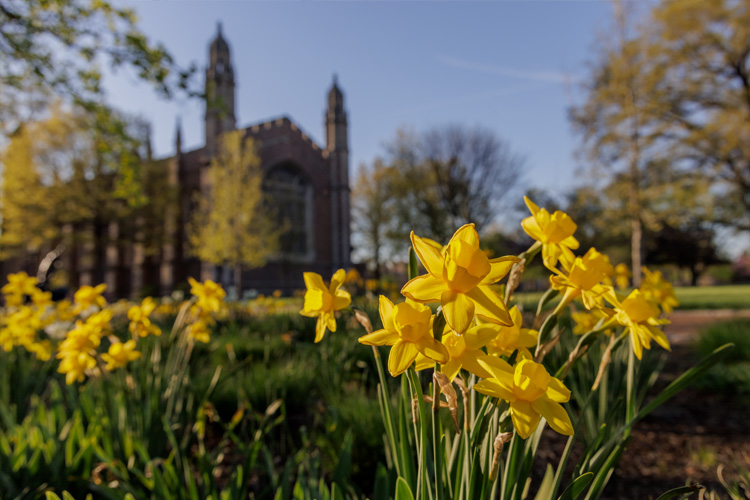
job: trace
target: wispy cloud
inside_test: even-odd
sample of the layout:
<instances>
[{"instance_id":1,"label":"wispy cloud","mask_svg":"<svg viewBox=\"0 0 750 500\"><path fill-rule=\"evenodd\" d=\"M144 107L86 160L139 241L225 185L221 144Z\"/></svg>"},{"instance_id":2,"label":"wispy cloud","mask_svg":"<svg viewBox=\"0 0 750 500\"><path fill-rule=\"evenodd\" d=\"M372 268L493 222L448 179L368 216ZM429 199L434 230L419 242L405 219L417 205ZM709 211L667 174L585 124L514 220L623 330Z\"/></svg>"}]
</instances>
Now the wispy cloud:
<instances>
[{"instance_id":1,"label":"wispy cloud","mask_svg":"<svg viewBox=\"0 0 750 500\"><path fill-rule=\"evenodd\" d=\"M569 84L578 82L581 79L577 76L558 71L531 71L521 70L489 64L472 62L450 57L444 57L440 56L437 61L446 65L458 68L495 74L532 81L550 83Z\"/></svg>"}]
</instances>

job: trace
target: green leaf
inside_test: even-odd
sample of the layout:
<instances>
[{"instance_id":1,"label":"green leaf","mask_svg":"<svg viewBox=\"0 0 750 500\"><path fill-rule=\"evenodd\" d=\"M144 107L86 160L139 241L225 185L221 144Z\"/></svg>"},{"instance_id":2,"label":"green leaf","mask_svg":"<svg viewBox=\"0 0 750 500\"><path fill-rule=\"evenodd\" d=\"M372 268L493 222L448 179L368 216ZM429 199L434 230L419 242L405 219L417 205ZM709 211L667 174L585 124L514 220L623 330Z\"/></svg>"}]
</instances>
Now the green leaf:
<instances>
[{"instance_id":1,"label":"green leaf","mask_svg":"<svg viewBox=\"0 0 750 500\"><path fill-rule=\"evenodd\" d=\"M566 488L558 499L559 500L575 500L580 497L580 496L593 479L594 475L593 472L588 472L578 477Z\"/></svg>"},{"instance_id":2,"label":"green leaf","mask_svg":"<svg viewBox=\"0 0 750 500\"><path fill-rule=\"evenodd\" d=\"M679 496L682 497L686 495L689 495L698 491L705 489L703 485L697 484L692 484L686 486L675 488L666 492L658 497L656 500L668 500Z\"/></svg>"},{"instance_id":3,"label":"green leaf","mask_svg":"<svg viewBox=\"0 0 750 500\"><path fill-rule=\"evenodd\" d=\"M399 477L396 484L395 500L414 500L413 494L407 482L403 478Z\"/></svg>"},{"instance_id":4,"label":"green leaf","mask_svg":"<svg viewBox=\"0 0 750 500\"><path fill-rule=\"evenodd\" d=\"M409 278L410 280L416 278L419 274L417 258L415 251L411 246L409 252L409 267L408 265Z\"/></svg>"},{"instance_id":5,"label":"green leaf","mask_svg":"<svg viewBox=\"0 0 750 500\"><path fill-rule=\"evenodd\" d=\"M333 476L333 481L343 484L347 483L351 474L353 439L352 429L349 429L345 436L341 451L339 454L336 467Z\"/></svg>"},{"instance_id":6,"label":"green leaf","mask_svg":"<svg viewBox=\"0 0 750 500\"><path fill-rule=\"evenodd\" d=\"M551 465L548 462L545 474L536 496L535 495L535 500L546 500L550 499L552 493L552 489L554 485L554 471Z\"/></svg>"},{"instance_id":7,"label":"green leaf","mask_svg":"<svg viewBox=\"0 0 750 500\"><path fill-rule=\"evenodd\" d=\"M331 500L345 500L344 496L342 492L342 488L340 487L334 482L331 487L331 489L330 496Z\"/></svg>"},{"instance_id":8,"label":"green leaf","mask_svg":"<svg viewBox=\"0 0 750 500\"><path fill-rule=\"evenodd\" d=\"M45 491L46 500L60 500L60 497L58 496L53 492L47 491L46 493Z\"/></svg>"}]
</instances>

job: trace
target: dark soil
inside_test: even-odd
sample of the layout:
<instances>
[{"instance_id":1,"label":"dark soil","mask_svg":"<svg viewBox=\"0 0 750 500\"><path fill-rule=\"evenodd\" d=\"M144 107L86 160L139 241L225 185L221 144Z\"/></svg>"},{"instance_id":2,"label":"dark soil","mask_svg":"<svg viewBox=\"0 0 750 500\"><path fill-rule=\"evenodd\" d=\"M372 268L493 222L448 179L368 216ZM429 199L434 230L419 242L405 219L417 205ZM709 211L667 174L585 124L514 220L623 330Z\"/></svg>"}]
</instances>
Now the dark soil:
<instances>
[{"instance_id":1,"label":"dark soil","mask_svg":"<svg viewBox=\"0 0 750 500\"><path fill-rule=\"evenodd\" d=\"M609 500L629 500L654 499L664 492L691 482L697 482L725 497L717 476L717 468L723 465L723 477L730 481L736 477L739 470L750 470L750 397L734 394L719 394L691 387L676 396L636 425L629 445L602 498ZM663 387L698 361L699 357L691 348L691 343L699 331L711 323L737 317L749 317L750 311L676 311L672 317L672 323L666 330L673 348L654 390ZM699 498L697 493L690 498Z\"/></svg>"}]
</instances>

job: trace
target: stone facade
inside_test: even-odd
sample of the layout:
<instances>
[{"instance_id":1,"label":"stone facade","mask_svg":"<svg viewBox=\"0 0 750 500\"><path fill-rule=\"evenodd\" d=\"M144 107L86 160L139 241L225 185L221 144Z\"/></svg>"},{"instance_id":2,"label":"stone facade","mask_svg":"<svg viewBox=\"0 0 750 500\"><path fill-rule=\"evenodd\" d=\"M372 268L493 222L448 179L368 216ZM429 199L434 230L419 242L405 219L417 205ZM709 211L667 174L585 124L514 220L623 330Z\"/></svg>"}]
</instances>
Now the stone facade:
<instances>
[{"instance_id":1,"label":"stone facade","mask_svg":"<svg viewBox=\"0 0 750 500\"><path fill-rule=\"evenodd\" d=\"M210 46L206 80L205 145L194 150L183 150L179 123L175 139L175 155L151 162L174 189L176 200L164 212L163 244L146 251L142 241L147 215L126 223L92 227L63 228L65 248L58 263L67 273L72 288L104 282L108 284L108 298L137 297L147 294L170 294L174 289L187 288L187 278L212 279L231 286L231 272L191 256L187 235L187 225L195 205L195 194L206 188L207 173L220 133L235 129L235 80L229 45L223 37L220 27ZM350 201L347 120L343 95L334 78L324 114L326 146L319 146L286 115L239 129L254 140L264 173L264 189L278 208L280 218L287 221L289 229L282 239L282 251L261 268L244 270L242 280L244 291L253 290L263 293L281 290L287 293L304 288L303 271L315 271L328 279L334 270L350 267ZM1 263L4 274L21 270L35 274L43 253L20 257ZM64 235L69 234L90 234L88 241L97 243L78 244Z\"/></svg>"}]
</instances>

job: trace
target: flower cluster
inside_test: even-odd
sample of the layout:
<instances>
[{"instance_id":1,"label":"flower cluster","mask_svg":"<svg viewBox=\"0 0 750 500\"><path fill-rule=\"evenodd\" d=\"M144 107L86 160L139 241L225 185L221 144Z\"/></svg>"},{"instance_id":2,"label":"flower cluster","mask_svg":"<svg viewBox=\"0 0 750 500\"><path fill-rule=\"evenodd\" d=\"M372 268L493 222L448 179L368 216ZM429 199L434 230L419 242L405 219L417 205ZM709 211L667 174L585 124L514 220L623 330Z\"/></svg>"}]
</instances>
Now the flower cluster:
<instances>
[{"instance_id":1,"label":"flower cluster","mask_svg":"<svg viewBox=\"0 0 750 500\"><path fill-rule=\"evenodd\" d=\"M661 316L676 305L673 288L660 275L647 270L642 290L633 290L625 297L615 290L613 282L621 289L628 288L630 273L624 263L613 267L607 256L592 247L581 256L574 253L580 246L574 235L577 226L567 214L557 211L551 214L525 197L531 216L523 220L522 227L536 242L522 255L494 258L480 247L478 234L473 224L467 224L457 230L446 246L411 233L412 246L427 273L411 278L400 291L406 300L396 304L383 295L379 299L379 312L383 328L374 332L365 321L369 333L359 338L360 343L373 346L391 346L387 370L395 377L412 368L419 370L433 367L450 382L463 373L482 379L472 386L477 392L506 401L514 428L521 438L530 437L543 417L556 432L573 435L572 423L563 405L572 395L561 380L551 375L541 361L562 332L552 321L555 334L542 327L547 336L544 340L536 329L524 328L522 314L518 307L508 308L508 303L526 265L541 251L543 265L551 271L550 284L560 301L547 319L556 319L573 301L579 304L573 312L575 334L607 334L619 328L629 338L634 355L640 360L644 349L649 349L652 341L669 350L669 344L660 327L669 321ZM321 340L326 330L336 331L335 312L350 305L349 294L339 289L347 276L340 269L327 286L316 273L304 273L307 289L302 315L318 317L316 342ZM501 297L494 285L510 273L505 297ZM570 352L569 364L585 352ZM436 315L428 304L440 305Z\"/></svg>"},{"instance_id":2,"label":"flower cluster","mask_svg":"<svg viewBox=\"0 0 750 500\"><path fill-rule=\"evenodd\" d=\"M1 289L6 306L0 315L0 347L8 353L16 347L22 347L42 361L49 361L53 356L59 360L58 372L64 375L68 384L85 381L86 376L120 368L142 356L137 349L139 341L145 337L161 335L161 330L151 319L158 306L150 296L135 306L123 301L108 305L104 295L107 285L83 286L75 292L73 302L66 300L53 303L49 292L41 290L36 279L22 272L8 276L8 283ZM195 300L188 306L192 321L186 328L186 335L192 340L208 342L210 338L209 328L215 322L214 315L224 310L225 291L218 285L210 281L199 283L191 279ZM130 338L123 340L113 333L113 318L127 315Z\"/></svg>"}]
</instances>

